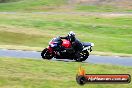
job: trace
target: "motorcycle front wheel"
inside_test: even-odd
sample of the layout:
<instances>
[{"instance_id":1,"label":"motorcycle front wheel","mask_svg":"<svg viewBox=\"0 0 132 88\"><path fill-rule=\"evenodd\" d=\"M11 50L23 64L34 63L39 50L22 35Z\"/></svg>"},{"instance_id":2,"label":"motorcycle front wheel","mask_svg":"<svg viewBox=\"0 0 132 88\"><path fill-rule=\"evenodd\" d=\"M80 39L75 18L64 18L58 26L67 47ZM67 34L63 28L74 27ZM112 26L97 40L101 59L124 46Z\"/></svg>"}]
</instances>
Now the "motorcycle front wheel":
<instances>
[{"instance_id":1,"label":"motorcycle front wheel","mask_svg":"<svg viewBox=\"0 0 132 88\"><path fill-rule=\"evenodd\" d=\"M48 59L49 60L53 58L53 54L49 52L49 51L46 47L41 53L42 58L44 59Z\"/></svg>"}]
</instances>

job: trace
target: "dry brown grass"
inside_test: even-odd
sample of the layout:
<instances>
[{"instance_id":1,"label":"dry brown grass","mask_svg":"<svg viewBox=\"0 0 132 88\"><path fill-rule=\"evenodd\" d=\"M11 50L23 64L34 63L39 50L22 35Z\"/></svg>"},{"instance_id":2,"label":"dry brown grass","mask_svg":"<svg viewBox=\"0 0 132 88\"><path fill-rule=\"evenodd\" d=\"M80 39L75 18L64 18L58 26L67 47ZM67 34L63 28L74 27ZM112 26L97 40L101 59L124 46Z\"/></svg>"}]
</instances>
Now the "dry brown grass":
<instances>
[{"instance_id":1,"label":"dry brown grass","mask_svg":"<svg viewBox=\"0 0 132 88\"><path fill-rule=\"evenodd\" d=\"M92 5L111 5L119 7L124 7L130 9L132 9L132 0L70 0L71 3L78 3Z\"/></svg>"},{"instance_id":2,"label":"dry brown grass","mask_svg":"<svg viewBox=\"0 0 132 88\"><path fill-rule=\"evenodd\" d=\"M47 36L54 37L50 35L52 34L50 34L46 33L46 30L41 30L33 28L26 28L18 26L17 27L15 26L11 26L7 25L9 26L5 25L0 25L0 31L10 32L17 33L21 33L31 35L37 35L42 36L40 35L44 36L42 35Z\"/></svg>"}]
</instances>

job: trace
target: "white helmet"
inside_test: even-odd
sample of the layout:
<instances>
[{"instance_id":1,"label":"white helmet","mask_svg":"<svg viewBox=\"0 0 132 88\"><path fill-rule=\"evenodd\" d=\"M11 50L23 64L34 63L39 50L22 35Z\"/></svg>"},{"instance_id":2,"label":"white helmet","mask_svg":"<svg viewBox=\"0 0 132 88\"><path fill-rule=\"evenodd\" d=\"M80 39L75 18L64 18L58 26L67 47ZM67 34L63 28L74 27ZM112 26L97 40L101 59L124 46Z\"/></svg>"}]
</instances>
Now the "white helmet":
<instances>
[{"instance_id":1,"label":"white helmet","mask_svg":"<svg viewBox=\"0 0 132 88\"><path fill-rule=\"evenodd\" d=\"M68 34L68 36L75 36L75 33L72 31L71 30Z\"/></svg>"},{"instance_id":2,"label":"white helmet","mask_svg":"<svg viewBox=\"0 0 132 88\"><path fill-rule=\"evenodd\" d=\"M71 41L75 41L75 33L72 31L71 30L68 34L68 36L70 40Z\"/></svg>"}]
</instances>

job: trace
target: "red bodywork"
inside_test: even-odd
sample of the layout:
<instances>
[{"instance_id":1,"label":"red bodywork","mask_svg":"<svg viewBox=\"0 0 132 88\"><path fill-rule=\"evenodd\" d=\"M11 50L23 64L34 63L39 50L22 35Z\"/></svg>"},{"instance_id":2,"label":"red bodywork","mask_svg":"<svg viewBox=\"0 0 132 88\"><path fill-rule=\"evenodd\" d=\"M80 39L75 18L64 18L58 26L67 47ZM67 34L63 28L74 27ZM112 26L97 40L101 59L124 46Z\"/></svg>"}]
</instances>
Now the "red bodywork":
<instances>
[{"instance_id":1,"label":"red bodywork","mask_svg":"<svg viewBox=\"0 0 132 88\"><path fill-rule=\"evenodd\" d=\"M69 41L65 39L63 40L61 41L63 41L62 46L64 46L66 48L71 48L71 45L70 41ZM50 52L52 52L52 48L48 46L47 48L48 48ZM53 44L55 42L50 41L49 44Z\"/></svg>"},{"instance_id":2,"label":"red bodywork","mask_svg":"<svg viewBox=\"0 0 132 88\"><path fill-rule=\"evenodd\" d=\"M71 45L70 41L66 40L63 40L62 46L64 46L66 48L70 48L71 46Z\"/></svg>"}]
</instances>

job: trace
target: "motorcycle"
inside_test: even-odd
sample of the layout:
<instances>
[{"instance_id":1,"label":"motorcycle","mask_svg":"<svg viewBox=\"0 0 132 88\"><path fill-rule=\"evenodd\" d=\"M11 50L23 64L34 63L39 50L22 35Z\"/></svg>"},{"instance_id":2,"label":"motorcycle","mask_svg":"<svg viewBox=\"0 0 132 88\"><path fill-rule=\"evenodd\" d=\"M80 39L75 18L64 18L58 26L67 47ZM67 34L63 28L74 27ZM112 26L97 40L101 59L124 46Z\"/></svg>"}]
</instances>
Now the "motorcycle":
<instances>
[{"instance_id":1,"label":"motorcycle","mask_svg":"<svg viewBox=\"0 0 132 88\"><path fill-rule=\"evenodd\" d=\"M89 54L89 52L93 51L92 50L93 45L94 47L94 43L82 43L83 47L83 50L78 52L73 48L69 40L64 39L60 39L58 36L58 38L54 38L49 42L49 46L42 51L41 54L41 55L43 59L47 59L49 60L53 58L53 57L57 59L67 59L74 60L78 62L80 62L84 61L88 58Z\"/></svg>"}]
</instances>

